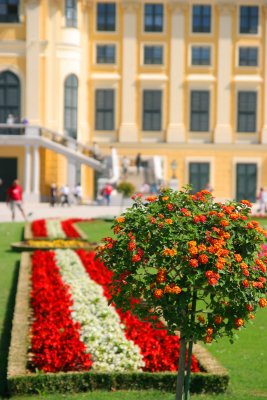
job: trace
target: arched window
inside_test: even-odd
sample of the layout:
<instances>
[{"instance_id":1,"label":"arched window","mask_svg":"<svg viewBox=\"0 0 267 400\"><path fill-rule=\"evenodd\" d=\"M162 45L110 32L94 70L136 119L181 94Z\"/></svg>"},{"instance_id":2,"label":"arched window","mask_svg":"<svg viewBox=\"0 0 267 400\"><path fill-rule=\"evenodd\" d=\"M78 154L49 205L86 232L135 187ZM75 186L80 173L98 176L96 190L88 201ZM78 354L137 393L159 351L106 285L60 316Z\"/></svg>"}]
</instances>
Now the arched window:
<instances>
[{"instance_id":1,"label":"arched window","mask_svg":"<svg viewBox=\"0 0 267 400\"><path fill-rule=\"evenodd\" d=\"M14 122L20 122L20 83L19 79L15 74L10 71L5 71L0 73L0 123L6 123L9 115L11 114L14 118ZM4 134L17 133L12 130L5 130L1 129L0 133Z\"/></svg>"},{"instance_id":2,"label":"arched window","mask_svg":"<svg viewBox=\"0 0 267 400\"><path fill-rule=\"evenodd\" d=\"M77 138L77 119L78 87L78 78L73 73L66 78L64 86L64 129L70 137Z\"/></svg>"}]
</instances>

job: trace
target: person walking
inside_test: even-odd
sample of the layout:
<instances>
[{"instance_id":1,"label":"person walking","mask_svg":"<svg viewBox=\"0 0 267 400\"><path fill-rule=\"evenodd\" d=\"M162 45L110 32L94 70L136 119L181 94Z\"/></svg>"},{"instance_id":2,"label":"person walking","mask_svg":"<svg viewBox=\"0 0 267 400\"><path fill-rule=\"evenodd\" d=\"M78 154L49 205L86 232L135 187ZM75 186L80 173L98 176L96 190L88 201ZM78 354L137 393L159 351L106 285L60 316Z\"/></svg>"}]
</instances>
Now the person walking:
<instances>
[{"instance_id":1,"label":"person walking","mask_svg":"<svg viewBox=\"0 0 267 400\"><path fill-rule=\"evenodd\" d=\"M55 183L53 183L52 185L51 183L50 190L50 204L53 208L57 202L57 187Z\"/></svg>"},{"instance_id":2,"label":"person walking","mask_svg":"<svg viewBox=\"0 0 267 400\"><path fill-rule=\"evenodd\" d=\"M78 183L73 190L73 194L76 200L76 203L80 205L82 204L82 187L80 183Z\"/></svg>"},{"instance_id":3,"label":"person walking","mask_svg":"<svg viewBox=\"0 0 267 400\"><path fill-rule=\"evenodd\" d=\"M141 174L140 173L140 169L142 165L142 162L141 153L138 153L135 160L135 163L137 171L137 175Z\"/></svg>"},{"instance_id":4,"label":"person walking","mask_svg":"<svg viewBox=\"0 0 267 400\"><path fill-rule=\"evenodd\" d=\"M70 206L70 202L69 198L70 190L67 184L66 184L62 186L60 191L61 193L61 206L64 206L66 204Z\"/></svg>"},{"instance_id":5,"label":"person walking","mask_svg":"<svg viewBox=\"0 0 267 400\"><path fill-rule=\"evenodd\" d=\"M7 204L10 206L12 215L12 221L16 220L15 219L15 212L16 208L18 208L22 214L26 222L27 219L24 211L22 205L22 200L23 192L22 188L19 184L19 180L15 179L12 184L7 190Z\"/></svg>"},{"instance_id":6,"label":"person walking","mask_svg":"<svg viewBox=\"0 0 267 400\"><path fill-rule=\"evenodd\" d=\"M110 203L110 200L111 194L113 190L113 186L112 188L111 184L107 183L104 188L103 191L103 196L106 201L106 202L109 207Z\"/></svg>"},{"instance_id":7,"label":"person walking","mask_svg":"<svg viewBox=\"0 0 267 400\"><path fill-rule=\"evenodd\" d=\"M122 176L125 180L128 176L129 169L130 163L130 161L128 157L124 156L122 160Z\"/></svg>"}]
</instances>

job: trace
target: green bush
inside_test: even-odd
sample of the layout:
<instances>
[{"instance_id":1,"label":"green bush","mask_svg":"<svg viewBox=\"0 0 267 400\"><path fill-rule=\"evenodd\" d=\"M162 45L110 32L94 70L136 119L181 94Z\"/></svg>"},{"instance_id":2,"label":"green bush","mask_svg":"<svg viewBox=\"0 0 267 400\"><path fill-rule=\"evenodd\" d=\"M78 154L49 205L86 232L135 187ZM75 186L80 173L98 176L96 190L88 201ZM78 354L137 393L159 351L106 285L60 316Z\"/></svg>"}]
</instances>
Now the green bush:
<instances>
[{"instance_id":1,"label":"green bush","mask_svg":"<svg viewBox=\"0 0 267 400\"><path fill-rule=\"evenodd\" d=\"M50 393L73 393L97 390L140 390L153 389L168 392L175 392L176 382L176 373L172 373L168 372L164 373L112 373L114 374L104 373L85 372L83 373L60 373L54 374L48 373L32 374L25 376L9 377L8 381L9 393L11 395ZM197 373L192 375L191 388L191 393L221 393L226 390L229 382L229 376L225 374L223 375L218 375L206 373Z\"/></svg>"},{"instance_id":2,"label":"green bush","mask_svg":"<svg viewBox=\"0 0 267 400\"><path fill-rule=\"evenodd\" d=\"M136 190L134 185L130 182L122 181L117 187L118 192L122 194L124 198L129 197L130 197L134 194L135 190Z\"/></svg>"}]
</instances>

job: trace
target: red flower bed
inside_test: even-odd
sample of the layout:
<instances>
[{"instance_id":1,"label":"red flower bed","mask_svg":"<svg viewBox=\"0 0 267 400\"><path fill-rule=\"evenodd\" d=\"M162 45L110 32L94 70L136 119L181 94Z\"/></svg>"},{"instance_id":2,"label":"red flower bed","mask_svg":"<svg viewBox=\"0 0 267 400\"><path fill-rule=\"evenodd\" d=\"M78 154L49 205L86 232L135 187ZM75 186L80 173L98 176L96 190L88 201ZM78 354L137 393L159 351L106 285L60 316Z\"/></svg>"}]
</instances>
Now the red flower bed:
<instances>
[{"instance_id":1,"label":"red flower bed","mask_svg":"<svg viewBox=\"0 0 267 400\"><path fill-rule=\"evenodd\" d=\"M90 220L88 220L76 218L77 219L69 219L61 221L61 225L63 230L68 238L79 238L80 236L76 229L74 228L73 224L77 222L88 221Z\"/></svg>"},{"instance_id":2,"label":"red flower bed","mask_svg":"<svg viewBox=\"0 0 267 400\"><path fill-rule=\"evenodd\" d=\"M33 309L34 321L32 327L31 352L33 353L32 368L37 368L46 372L71 371L89 370L92 364L90 356L86 351L84 344L80 341L79 324L73 322L70 312L72 305L71 296L67 286L63 283L57 266L56 265L53 252L35 251L32 257L32 278L31 305Z\"/></svg>"},{"instance_id":3,"label":"red flower bed","mask_svg":"<svg viewBox=\"0 0 267 400\"><path fill-rule=\"evenodd\" d=\"M35 238L42 237L47 237L47 233L45 219L38 219L40 220L36 220L31 223L31 227L33 235Z\"/></svg>"},{"instance_id":4,"label":"red flower bed","mask_svg":"<svg viewBox=\"0 0 267 400\"><path fill-rule=\"evenodd\" d=\"M177 336L172 335L168 335L166 329L155 329L150 323L142 321L138 318L134 316L129 312L123 313L119 310L117 310L122 322L126 325L126 337L140 347L141 353L143 357L145 364L144 370L153 372L160 371L176 371L177 369L179 353L179 340ZM108 286L110 284L112 276L112 272L102 263L98 260L94 260L95 253L82 250L77 250L77 253L81 259L87 272L92 279L103 287L104 295L109 299L111 299ZM199 367L196 359L193 355L192 359L191 372L199 372Z\"/></svg>"}]
</instances>

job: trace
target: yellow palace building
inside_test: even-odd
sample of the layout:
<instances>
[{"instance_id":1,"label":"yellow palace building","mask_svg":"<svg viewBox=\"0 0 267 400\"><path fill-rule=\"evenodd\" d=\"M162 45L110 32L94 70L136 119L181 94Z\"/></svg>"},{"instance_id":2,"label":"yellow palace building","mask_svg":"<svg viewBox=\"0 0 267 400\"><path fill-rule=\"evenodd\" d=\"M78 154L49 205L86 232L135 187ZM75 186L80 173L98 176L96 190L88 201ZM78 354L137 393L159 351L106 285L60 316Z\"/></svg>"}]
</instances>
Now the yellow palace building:
<instances>
[{"instance_id":1,"label":"yellow palace building","mask_svg":"<svg viewBox=\"0 0 267 400\"><path fill-rule=\"evenodd\" d=\"M247 198L253 201L260 186L267 186L267 8L266 1L254 0L20 0L0 0L0 176L6 184L17 175L23 186L26 198L47 198L52 182L60 186L68 181L72 184L80 180L87 197L92 199L96 172L103 169L101 162L92 157L92 143L97 143L103 155L109 155L115 148L120 158L126 156L134 160L138 152L145 160L156 155L162 159L164 181L170 180L175 161L179 187L192 182L198 189L210 182L216 196L222 198Z\"/></svg>"}]
</instances>

